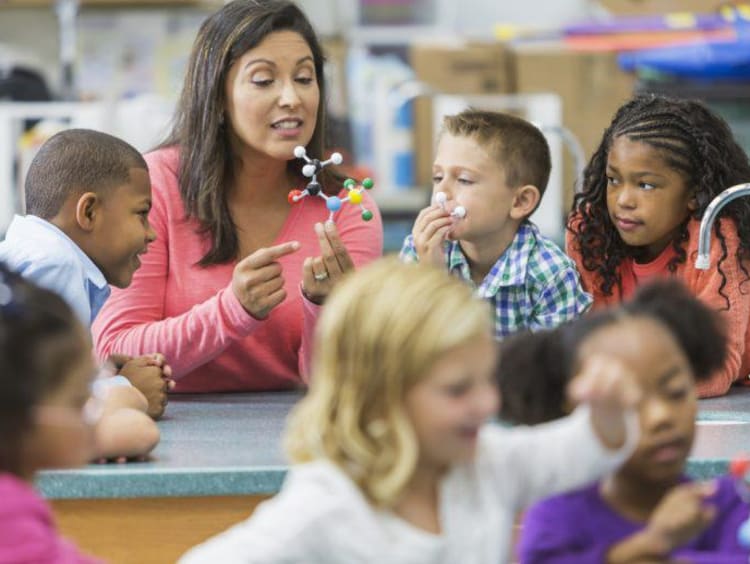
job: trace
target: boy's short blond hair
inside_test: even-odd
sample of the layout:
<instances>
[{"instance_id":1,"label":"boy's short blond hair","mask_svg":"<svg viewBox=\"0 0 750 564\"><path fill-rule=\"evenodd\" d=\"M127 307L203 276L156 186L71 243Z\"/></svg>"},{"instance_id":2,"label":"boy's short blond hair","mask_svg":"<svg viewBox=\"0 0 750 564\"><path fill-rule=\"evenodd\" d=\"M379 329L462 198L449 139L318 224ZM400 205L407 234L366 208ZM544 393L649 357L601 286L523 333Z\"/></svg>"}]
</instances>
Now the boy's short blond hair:
<instances>
[{"instance_id":1,"label":"boy's short blond hair","mask_svg":"<svg viewBox=\"0 0 750 564\"><path fill-rule=\"evenodd\" d=\"M394 256L377 261L356 272L338 286L328 300L316 328L310 392L292 412L286 436L287 451L292 461L298 463L321 459L332 461L353 479L373 503L384 507L394 503L413 474L419 456L417 439L405 409L405 395L429 373L431 365L449 350L492 334L492 317L486 303L475 298L469 287L443 270L427 265L402 263Z\"/></svg>"},{"instance_id":2,"label":"boy's short blond hair","mask_svg":"<svg viewBox=\"0 0 750 564\"><path fill-rule=\"evenodd\" d=\"M515 116L498 112L479 110L471 108L454 115L444 117L442 132L455 136L472 138L497 160L499 165L503 167L506 173L506 182L511 189L526 185L533 185L540 191L540 197L544 194L549 178L551 167L551 158L548 143L540 130L529 122Z\"/></svg>"}]
</instances>

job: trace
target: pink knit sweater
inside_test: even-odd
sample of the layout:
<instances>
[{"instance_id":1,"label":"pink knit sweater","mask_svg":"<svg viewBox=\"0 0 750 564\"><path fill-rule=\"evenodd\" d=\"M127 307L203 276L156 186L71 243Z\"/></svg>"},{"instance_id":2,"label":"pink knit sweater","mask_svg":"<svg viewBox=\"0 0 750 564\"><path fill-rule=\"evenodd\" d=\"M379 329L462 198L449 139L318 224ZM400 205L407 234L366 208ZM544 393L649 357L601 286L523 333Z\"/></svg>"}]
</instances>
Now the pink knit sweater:
<instances>
[{"instance_id":1,"label":"pink knit sweater","mask_svg":"<svg viewBox=\"0 0 750 564\"><path fill-rule=\"evenodd\" d=\"M203 268L195 265L209 248L209 241L197 233L198 222L187 220L177 183L178 149L170 148L147 154L153 193L153 206L149 218L157 235L128 289L115 289L92 326L97 354L103 358L113 353L136 355L162 351L172 366L177 383L175 392L257 391L294 388L304 382L313 329L319 308L301 296L302 263L306 257L321 255L313 225L329 216L322 198L309 197L294 205L274 244L292 240L300 241L301 249L280 259L288 297L263 321L256 320L245 311L230 287L235 262ZM381 256L383 239L381 218L374 202L367 195L363 203L376 215L370 222L362 221L358 207L345 204L335 217L338 230L355 264L361 265Z\"/></svg>"}]
</instances>

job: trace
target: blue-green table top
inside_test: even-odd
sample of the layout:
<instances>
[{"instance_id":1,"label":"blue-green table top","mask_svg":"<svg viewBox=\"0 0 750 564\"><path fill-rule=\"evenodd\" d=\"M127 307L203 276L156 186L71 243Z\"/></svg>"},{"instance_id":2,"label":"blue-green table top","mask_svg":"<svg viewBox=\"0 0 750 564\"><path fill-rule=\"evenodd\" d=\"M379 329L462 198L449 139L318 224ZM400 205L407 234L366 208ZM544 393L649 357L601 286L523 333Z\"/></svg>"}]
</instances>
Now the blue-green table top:
<instances>
[{"instance_id":1,"label":"blue-green table top","mask_svg":"<svg viewBox=\"0 0 750 564\"><path fill-rule=\"evenodd\" d=\"M164 418L159 424L162 436L151 461L139 463L95 465L73 470L55 470L42 472L37 483L43 494L50 499L249 495L274 493L280 488L287 466L282 450L281 441L285 419L291 407L300 397L300 393L260 393L256 394L191 395L173 397ZM730 460L739 453L750 451L750 388L735 390L727 397L701 401L697 437L693 453L688 465L688 472L695 477L705 478L724 473Z\"/></svg>"},{"instance_id":2,"label":"blue-green table top","mask_svg":"<svg viewBox=\"0 0 750 564\"><path fill-rule=\"evenodd\" d=\"M76 498L148 497L246 495L272 493L280 488L287 466L282 450L281 439L286 416L295 402L301 397L300 393L277 392L250 394L176 395L171 398L164 418L159 422L161 441L153 453L152 461L122 464L91 465L81 469L45 471L40 474L37 484L43 495L53 499Z\"/></svg>"},{"instance_id":3,"label":"blue-green table top","mask_svg":"<svg viewBox=\"0 0 750 564\"><path fill-rule=\"evenodd\" d=\"M698 478L707 478L726 473L730 461L738 455L750 453L750 388L732 388L727 396L699 401L698 427L693 452L688 464L688 474Z\"/></svg>"}]
</instances>

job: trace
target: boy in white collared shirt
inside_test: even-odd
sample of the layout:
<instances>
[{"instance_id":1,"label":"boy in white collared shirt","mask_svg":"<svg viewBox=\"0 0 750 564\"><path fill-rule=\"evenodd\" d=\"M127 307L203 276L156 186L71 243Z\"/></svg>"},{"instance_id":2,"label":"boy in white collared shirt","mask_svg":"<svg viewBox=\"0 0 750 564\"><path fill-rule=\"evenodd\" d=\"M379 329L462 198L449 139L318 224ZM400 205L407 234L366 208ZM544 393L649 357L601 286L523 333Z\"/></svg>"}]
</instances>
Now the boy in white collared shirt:
<instances>
[{"instance_id":1,"label":"boy in white collared shirt","mask_svg":"<svg viewBox=\"0 0 750 564\"><path fill-rule=\"evenodd\" d=\"M92 130L72 129L56 134L42 146L30 165L25 184L27 216L15 216L0 247L0 261L29 280L62 296L74 310L85 327L89 327L110 293L109 283L122 288L127 287L140 264L139 257L156 237L147 220L151 204L151 187L146 163L136 149L116 137ZM123 375L146 396L149 405L148 412L154 419L162 415L166 404L170 371L162 355L150 355L133 359L117 355L111 359Z\"/></svg>"}]
</instances>

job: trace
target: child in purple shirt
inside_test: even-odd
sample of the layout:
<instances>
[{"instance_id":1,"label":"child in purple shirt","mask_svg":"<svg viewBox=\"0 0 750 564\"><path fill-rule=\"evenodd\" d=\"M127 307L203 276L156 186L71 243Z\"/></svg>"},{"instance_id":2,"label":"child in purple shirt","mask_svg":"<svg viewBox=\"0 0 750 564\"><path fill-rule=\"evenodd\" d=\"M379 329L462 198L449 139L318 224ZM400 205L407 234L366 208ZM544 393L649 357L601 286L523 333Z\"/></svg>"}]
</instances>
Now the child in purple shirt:
<instances>
[{"instance_id":1,"label":"child in purple shirt","mask_svg":"<svg viewBox=\"0 0 750 564\"><path fill-rule=\"evenodd\" d=\"M659 282L643 288L631 302L548 332L519 336L503 344L498 374L504 401L502 417L516 423L535 423L560 417L569 409L560 399L582 359L600 356L602 363L630 370L644 389L638 412L641 436L636 452L613 474L581 490L544 500L529 510L523 519L518 554L521 564L599 564L688 562L702 564L748 563L748 552L737 543L737 529L748 516L748 506L740 499L730 477L707 483L693 482L684 476L684 467L694 439L697 404L695 384L721 367L726 351L725 332L717 315L701 304L676 282Z\"/></svg>"},{"instance_id":2,"label":"child in purple shirt","mask_svg":"<svg viewBox=\"0 0 750 564\"><path fill-rule=\"evenodd\" d=\"M656 541L646 538L650 533L645 531L654 519L646 523L621 514L609 504L600 491L604 482L596 483L578 491L554 497L539 503L526 514L523 524L519 555L522 564L550 563L563 564L600 564L614 562L672 562L663 558L665 553L677 561L695 564L748 564L748 553L737 544L737 530L748 515L748 508L738 497L733 480L727 476L715 482L715 492L704 498L705 504L715 516L710 524L690 540L673 550L657 547ZM675 512L665 516L668 521L678 521L682 509L678 500L684 497L700 496L704 485L681 478L681 487L674 487L657 510ZM679 529L692 530L690 508L685 508L684 523L668 524L676 534L684 535ZM629 548L634 557L616 558L615 549L622 551ZM667 510L667 501L672 507ZM655 545L650 550L649 543Z\"/></svg>"}]
</instances>

